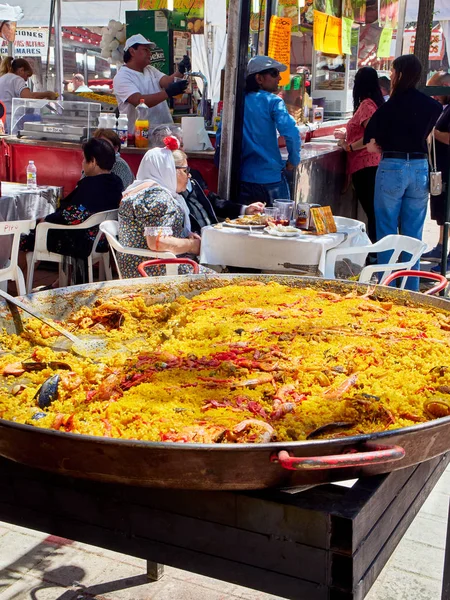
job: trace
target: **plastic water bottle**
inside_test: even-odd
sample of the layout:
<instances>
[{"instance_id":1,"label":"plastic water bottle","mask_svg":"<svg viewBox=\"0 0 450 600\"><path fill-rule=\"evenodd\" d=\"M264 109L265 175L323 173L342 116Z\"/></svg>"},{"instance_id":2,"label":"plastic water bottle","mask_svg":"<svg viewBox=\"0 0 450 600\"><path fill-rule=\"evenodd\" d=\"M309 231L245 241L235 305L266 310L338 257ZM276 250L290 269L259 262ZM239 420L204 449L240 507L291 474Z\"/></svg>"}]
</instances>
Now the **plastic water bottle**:
<instances>
[{"instance_id":1,"label":"plastic water bottle","mask_svg":"<svg viewBox=\"0 0 450 600\"><path fill-rule=\"evenodd\" d=\"M26 170L27 178L27 188L32 189L36 189L37 187L37 169L34 163L34 161L30 160Z\"/></svg>"},{"instance_id":2,"label":"plastic water bottle","mask_svg":"<svg viewBox=\"0 0 450 600\"><path fill-rule=\"evenodd\" d=\"M139 104L136 108L135 135L135 146L138 148L148 148L149 140L149 129L148 108L145 103L144 99L141 99Z\"/></svg>"},{"instance_id":3,"label":"plastic water bottle","mask_svg":"<svg viewBox=\"0 0 450 600\"><path fill-rule=\"evenodd\" d=\"M128 118L126 114L120 114L117 123L117 133L121 141L121 147L127 147L128 127Z\"/></svg>"}]
</instances>

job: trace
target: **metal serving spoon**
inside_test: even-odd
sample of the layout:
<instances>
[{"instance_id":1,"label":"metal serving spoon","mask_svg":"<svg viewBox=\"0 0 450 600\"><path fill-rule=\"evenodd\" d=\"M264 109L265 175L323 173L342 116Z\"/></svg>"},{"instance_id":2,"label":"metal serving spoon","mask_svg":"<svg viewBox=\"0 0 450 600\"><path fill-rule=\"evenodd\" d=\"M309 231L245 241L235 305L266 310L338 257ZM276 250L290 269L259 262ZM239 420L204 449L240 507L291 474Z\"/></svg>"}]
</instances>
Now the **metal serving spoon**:
<instances>
[{"instance_id":1,"label":"metal serving spoon","mask_svg":"<svg viewBox=\"0 0 450 600\"><path fill-rule=\"evenodd\" d=\"M55 330L60 334L72 342L71 350L76 354L86 357L93 355L97 355L98 352L104 350L106 346L106 341L101 338L97 338L89 336L88 339L81 339L65 329L53 321L44 317L36 312L31 308L14 297L0 289L0 296L4 298L7 302L16 306Z\"/></svg>"}]
</instances>

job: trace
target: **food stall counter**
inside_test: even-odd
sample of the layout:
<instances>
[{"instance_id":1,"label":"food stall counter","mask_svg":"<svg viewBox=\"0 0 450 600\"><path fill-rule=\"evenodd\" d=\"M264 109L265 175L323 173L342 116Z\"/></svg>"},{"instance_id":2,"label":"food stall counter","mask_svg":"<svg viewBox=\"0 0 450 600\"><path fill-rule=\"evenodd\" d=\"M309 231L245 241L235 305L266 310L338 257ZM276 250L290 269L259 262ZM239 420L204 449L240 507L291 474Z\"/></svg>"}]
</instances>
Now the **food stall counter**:
<instances>
[{"instance_id":1,"label":"food stall counter","mask_svg":"<svg viewBox=\"0 0 450 600\"><path fill-rule=\"evenodd\" d=\"M74 189L81 175L82 152L80 143L20 138L13 136L1 136L2 151L0 161L0 180L26 183L26 169L30 159L35 162L37 169L37 177L39 185L51 185L63 187L65 196ZM198 152L186 152L191 167L200 171L211 191L217 191L217 170L214 164L214 150ZM135 176L146 149L130 148L122 148L121 156L129 165Z\"/></svg>"}]
</instances>

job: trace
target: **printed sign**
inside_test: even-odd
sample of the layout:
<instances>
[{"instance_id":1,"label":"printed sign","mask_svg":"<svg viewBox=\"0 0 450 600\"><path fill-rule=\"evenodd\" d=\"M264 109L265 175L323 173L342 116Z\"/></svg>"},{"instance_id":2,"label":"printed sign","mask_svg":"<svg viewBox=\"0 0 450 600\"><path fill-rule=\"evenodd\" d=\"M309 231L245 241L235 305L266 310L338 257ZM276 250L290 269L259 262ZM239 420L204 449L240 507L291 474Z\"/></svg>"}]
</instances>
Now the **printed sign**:
<instances>
[{"instance_id":1,"label":"printed sign","mask_svg":"<svg viewBox=\"0 0 450 600\"><path fill-rule=\"evenodd\" d=\"M341 19L333 16L328 15L323 46L323 53L329 54L338 55L342 53L342 45L341 36L342 30Z\"/></svg>"},{"instance_id":2,"label":"printed sign","mask_svg":"<svg viewBox=\"0 0 450 600\"><path fill-rule=\"evenodd\" d=\"M432 29L430 41L429 60L440 60L444 59L445 45L444 37L440 28L441 27ZM408 29L404 31L403 46L403 52L406 54L413 54L414 52L415 37L416 33L415 29Z\"/></svg>"},{"instance_id":3,"label":"printed sign","mask_svg":"<svg viewBox=\"0 0 450 600\"><path fill-rule=\"evenodd\" d=\"M289 18L272 16L270 22L268 56L287 66L287 71L281 73L280 87L290 83L290 56L292 20Z\"/></svg>"},{"instance_id":4,"label":"printed sign","mask_svg":"<svg viewBox=\"0 0 450 600\"><path fill-rule=\"evenodd\" d=\"M353 20L344 16L342 19L342 53L351 55L351 39Z\"/></svg>"},{"instance_id":5,"label":"printed sign","mask_svg":"<svg viewBox=\"0 0 450 600\"><path fill-rule=\"evenodd\" d=\"M26 29L17 29L14 45L14 53L16 57L47 57L48 39L48 34L47 30L32 28ZM8 41L2 40L0 48L0 55L8 55Z\"/></svg>"},{"instance_id":6,"label":"printed sign","mask_svg":"<svg viewBox=\"0 0 450 600\"><path fill-rule=\"evenodd\" d=\"M326 13L314 10L313 24L313 32L314 50L323 52L323 46L324 42L327 19L328 18Z\"/></svg>"},{"instance_id":7,"label":"printed sign","mask_svg":"<svg viewBox=\"0 0 450 600\"><path fill-rule=\"evenodd\" d=\"M382 29L378 45L377 56L379 58L389 58L391 55L391 45L393 33L393 28L386 27Z\"/></svg>"}]
</instances>

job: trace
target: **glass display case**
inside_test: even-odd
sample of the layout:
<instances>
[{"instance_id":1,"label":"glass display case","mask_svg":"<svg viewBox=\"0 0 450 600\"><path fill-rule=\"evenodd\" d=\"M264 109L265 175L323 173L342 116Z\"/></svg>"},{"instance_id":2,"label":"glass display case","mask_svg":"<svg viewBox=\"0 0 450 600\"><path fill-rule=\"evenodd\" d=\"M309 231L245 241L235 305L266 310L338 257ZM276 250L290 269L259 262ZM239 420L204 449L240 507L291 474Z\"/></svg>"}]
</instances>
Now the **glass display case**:
<instances>
[{"instance_id":1,"label":"glass display case","mask_svg":"<svg viewBox=\"0 0 450 600\"><path fill-rule=\"evenodd\" d=\"M352 94L355 74L357 70L358 40L359 28L354 28L352 34L351 55L331 55L313 50L311 95L314 103L324 107L325 117L337 118L350 116L353 111L353 99Z\"/></svg>"},{"instance_id":2,"label":"glass display case","mask_svg":"<svg viewBox=\"0 0 450 600\"><path fill-rule=\"evenodd\" d=\"M89 138L98 125L101 108L101 104L91 102L38 100L22 98L14 98L12 104L11 134L20 137L42 140L49 140L75 142L82 142Z\"/></svg>"}]
</instances>

